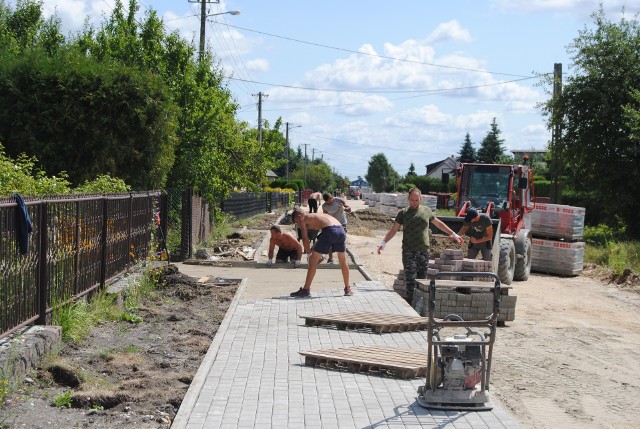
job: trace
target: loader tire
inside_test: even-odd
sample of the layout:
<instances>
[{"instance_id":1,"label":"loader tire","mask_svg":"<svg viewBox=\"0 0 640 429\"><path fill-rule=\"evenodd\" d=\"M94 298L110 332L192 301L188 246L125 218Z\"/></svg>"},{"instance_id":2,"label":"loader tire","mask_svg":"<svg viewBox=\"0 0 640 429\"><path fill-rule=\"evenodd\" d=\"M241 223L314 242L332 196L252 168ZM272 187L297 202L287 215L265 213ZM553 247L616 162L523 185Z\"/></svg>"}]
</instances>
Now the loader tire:
<instances>
[{"instance_id":1,"label":"loader tire","mask_svg":"<svg viewBox=\"0 0 640 429\"><path fill-rule=\"evenodd\" d=\"M523 255L518 254L516 257L516 261L514 275L514 280L519 281L524 281L528 280L530 274L532 262L532 251L531 242L530 238L525 238L523 245Z\"/></svg>"},{"instance_id":2,"label":"loader tire","mask_svg":"<svg viewBox=\"0 0 640 429\"><path fill-rule=\"evenodd\" d=\"M509 285L513 282L516 260L516 254L514 240L501 239L500 244L500 250L498 270L498 276L500 279L501 284Z\"/></svg>"}]
</instances>

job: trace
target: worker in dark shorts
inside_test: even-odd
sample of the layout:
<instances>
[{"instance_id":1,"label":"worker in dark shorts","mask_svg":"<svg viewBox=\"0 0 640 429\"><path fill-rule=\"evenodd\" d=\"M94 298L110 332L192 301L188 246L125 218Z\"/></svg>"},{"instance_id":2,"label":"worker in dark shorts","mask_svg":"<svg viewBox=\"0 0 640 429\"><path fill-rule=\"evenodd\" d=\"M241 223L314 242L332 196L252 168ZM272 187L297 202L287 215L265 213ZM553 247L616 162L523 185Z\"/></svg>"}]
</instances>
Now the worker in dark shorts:
<instances>
[{"instance_id":1,"label":"worker in dark shorts","mask_svg":"<svg viewBox=\"0 0 640 429\"><path fill-rule=\"evenodd\" d=\"M313 192L309 197L307 202L308 202L309 213L317 213L322 199L322 194L319 192Z\"/></svg>"},{"instance_id":2,"label":"worker in dark shorts","mask_svg":"<svg viewBox=\"0 0 640 429\"><path fill-rule=\"evenodd\" d=\"M316 273L322 254L328 253L332 248L337 254L339 263L341 268L344 284L344 296L350 296L353 294L349 282L349 269L346 257L346 233L344 229L337 219L330 215L322 213L305 213L301 208L294 208L292 215L292 219L296 225L301 230L305 253L309 255L307 275L305 281L304 286L297 291L290 294L291 297L302 298L310 297L310 292L311 284ZM310 247L310 242L308 234L308 230L321 230L312 249Z\"/></svg>"},{"instance_id":3,"label":"worker in dark shorts","mask_svg":"<svg viewBox=\"0 0 640 429\"><path fill-rule=\"evenodd\" d=\"M459 236L467 235L469 239L467 258L472 259L476 259L478 253L481 252L483 261L492 261L492 246L491 242L493 238L493 225L490 217L485 213L480 213L474 208L470 208L465 215L463 226L458 233Z\"/></svg>"},{"instance_id":4,"label":"worker in dark shorts","mask_svg":"<svg viewBox=\"0 0 640 429\"><path fill-rule=\"evenodd\" d=\"M271 238L270 236L268 255L267 266L271 266L275 248L275 246L278 246L278 251L276 255L276 263L286 263L290 261L293 263L296 268L300 266L303 250L301 245L291 233L282 231L278 225L273 225L270 229Z\"/></svg>"}]
</instances>

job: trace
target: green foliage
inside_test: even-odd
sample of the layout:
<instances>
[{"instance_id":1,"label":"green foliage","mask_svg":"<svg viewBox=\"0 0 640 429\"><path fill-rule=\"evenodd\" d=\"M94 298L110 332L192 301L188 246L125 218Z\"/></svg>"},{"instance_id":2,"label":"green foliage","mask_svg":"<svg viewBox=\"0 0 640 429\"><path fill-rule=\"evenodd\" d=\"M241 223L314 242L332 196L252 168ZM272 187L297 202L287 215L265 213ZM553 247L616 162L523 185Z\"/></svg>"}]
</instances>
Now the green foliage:
<instances>
[{"instance_id":1,"label":"green foliage","mask_svg":"<svg viewBox=\"0 0 640 429\"><path fill-rule=\"evenodd\" d=\"M572 70L563 83L562 95L549 99L542 111L548 119L549 128L558 127L561 131L558 151L561 155L563 168L570 177L570 184L578 194L593 193L600 204L592 206L602 213L602 218L610 218L619 213L629 226L630 237L640 237L640 225L637 221L640 204L639 198L620 197L616 199L614 204L605 204L610 200L613 191L640 189L640 175L636 174L640 153L637 149L640 144L638 118L640 114L640 69L637 64L640 53L640 26L637 20L623 18L618 22L609 22L601 5L599 11L593 14L594 26L584 28L568 47L568 51L571 56Z\"/></svg>"},{"instance_id":2,"label":"green foliage","mask_svg":"<svg viewBox=\"0 0 640 429\"><path fill-rule=\"evenodd\" d=\"M4 403L6 398L10 392L9 380L7 375L3 373L5 372L4 371L0 371L0 406Z\"/></svg>"},{"instance_id":3,"label":"green foliage","mask_svg":"<svg viewBox=\"0 0 640 429\"><path fill-rule=\"evenodd\" d=\"M225 198L232 188L260 189L266 171L284 165L284 140L279 119L273 128L265 127L262 141L258 141L257 132L235 118L238 107L225 83L223 71L209 52L197 60L193 43L181 38L178 32L169 33L155 11L148 8L143 18L138 15L138 1L130 0L127 9L117 0L110 14L97 30L89 25L67 41L59 32L60 23L55 17L47 21L42 20L41 4L30 0L19 1L14 12L0 3L0 140L6 145L8 154L15 157L21 152L41 157L42 167L48 171L68 171L70 181L76 185L103 174L121 178L135 189L160 188L166 183L175 187L192 186L211 202Z\"/></svg>"},{"instance_id":4,"label":"green foliage","mask_svg":"<svg viewBox=\"0 0 640 429\"><path fill-rule=\"evenodd\" d=\"M425 175L426 176L417 176L414 180L415 185L423 194L427 194L430 192L450 192L450 186L452 183L448 184L444 184L441 179L432 178Z\"/></svg>"},{"instance_id":5,"label":"green foliage","mask_svg":"<svg viewBox=\"0 0 640 429\"><path fill-rule=\"evenodd\" d=\"M175 141L175 124L171 97L161 80L151 74L137 71L116 63L98 63L89 58L68 51L51 58L38 53L17 57L9 57L0 53L6 59L0 69L0 139L5 142L7 154L15 157L23 152L29 155L38 155L41 165L48 171L67 171L71 182L77 184L90 180L100 174L108 174L121 178L138 189L160 188L166 181L167 173L173 163L173 153Z\"/></svg>"},{"instance_id":6,"label":"green foliage","mask_svg":"<svg viewBox=\"0 0 640 429\"><path fill-rule=\"evenodd\" d=\"M551 195L553 183L551 181L536 177L534 177L535 195L538 197L550 197Z\"/></svg>"},{"instance_id":7,"label":"green foliage","mask_svg":"<svg viewBox=\"0 0 640 429\"><path fill-rule=\"evenodd\" d=\"M596 226L585 226L583 234L584 241L589 245L606 245L607 243L625 240L624 239L626 234L626 225L618 218L619 223L615 228L605 224L600 224Z\"/></svg>"},{"instance_id":8,"label":"green foliage","mask_svg":"<svg viewBox=\"0 0 640 429\"><path fill-rule=\"evenodd\" d=\"M502 144L504 140L500 138L501 131L496 122L496 118L494 118L491 124L491 129L481 143L481 146L477 152L477 160L478 162L487 164L498 163L505 150Z\"/></svg>"},{"instance_id":9,"label":"green foliage","mask_svg":"<svg viewBox=\"0 0 640 429\"><path fill-rule=\"evenodd\" d=\"M39 196L50 194L66 194L70 192L69 184L66 173L62 172L57 176L47 177L45 172L37 168L38 160L34 157L29 157L24 154L19 154L15 160L7 156L4 151L4 147L0 143L0 196L7 196L17 192L23 195Z\"/></svg>"},{"instance_id":10,"label":"green foliage","mask_svg":"<svg viewBox=\"0 0 640 429\"><path fill-rule=\"evenodd\" d=\"M53 399L53 405L58 408L71 408L72 404L72 400L71 396L72 392L70 389L62 394L57 396Z\"/></svg>"},{"instance_id":11,"label":"green foliage","mask_svg":"<svg viewBox=\"0 0 640 429\"><path fill-rule=\"evenodd\" d=\"M465 139L462 145L459 153L459 157L458 161L462 163L475 163L477 159L477 154L472 142L471 143L470 134L467 132L465 136Z\"/></svg>"},{"instance_id":12,"label":"green foliage","mask_svg":"<svg viewBox=\"0 0 640 429\"><path fill-rule=\"evenodd\" d=\"M408 172L404 179L405 182L411 182L417 175L415 171L415 166L413 162L410 165Z\"/></svg>"},{"instance_id":13,"label":"green foliage","mask_svg":"<svg viewBox=\"0 0 640 429\"><path fill-rule=\"evenodd\" d=\"M126 184L123 180L112 177L108 174L98 176L95 180L87 181L74 190L79 193L119 193L131 191L131 187Z\"/></svg>"},{"instance_id":14,"label":"green foliage","mask_svg":"<svg viewBox=\"0 0 640 429\"><path fill-rule=\"evenodd\" d=\"M600 245L587 245L585 253L585 262L607 267L613 270L616 275L621 276L626 269L630 269L636 272L640 272L640 242L616 241L608 241L604 244Z\"/></svg>"},{"instance_id":15,"label":"green foliage","mask_svg":"<svg viewBox=\"0 0 640 429\"><path fill-rule=\"evenodd\" d=\"M296 170L292 173L292 177L300 180L306 183L306 188L316 190L330 189L334 180L333 173L330 166L322 161L318 163L308 164L306 167L306 174L304 166L302 170Z\"/></svg>"},{"instance_id":16,"label":"green foliage","mask_svg":"<svg viewBox=\"0 0 640 429\"><path fill-rule=\"evenodd\" d=\"M78 343L85 337L91 327L95 324L88 304L84 300L80 300L55 307L52 313L52 324L60 326L62 330L62 339L65 341L70 341Z\"/></svg>"},{"instance_id":17,"label":"green foliage","mask_svg":"<svg viewBox=\"0 0 640 429\"><path fill-rule=\"evenodd\" d=\"M365 174L365 178L371 185L375 193L376 192L384 192L392 189L396 184L400 183L400 177L398 174L389 163L384 153L378 153L373 156L369 162L367 173Z\"/></svg>"},{"instance_id":18,"label":"green foliage","mask_svg":"<svg viewBox=\"0 0 640 429\"><path fill-rule=\"evenodd\" d=\"M127 311L122 313L120 319L134 324L138 324L143 322L143 318L136 314L132 314L129 310Z\"/></svg>"}]
</instances>

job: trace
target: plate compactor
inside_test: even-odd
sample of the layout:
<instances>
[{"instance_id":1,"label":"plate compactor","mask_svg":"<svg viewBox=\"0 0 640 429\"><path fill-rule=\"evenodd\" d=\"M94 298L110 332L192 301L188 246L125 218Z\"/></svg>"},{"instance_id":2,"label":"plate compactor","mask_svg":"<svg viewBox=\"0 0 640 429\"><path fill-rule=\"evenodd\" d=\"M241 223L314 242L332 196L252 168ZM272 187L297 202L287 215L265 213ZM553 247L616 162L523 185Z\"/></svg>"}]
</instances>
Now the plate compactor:
<instances>
[{"instance_id":1,"label":"plate compactor","mask_svg":"<svg viewBox=\"0 0 640 429\"><path fill-rule=\"evenodd\" d=\"M428 339L428 354L426 384L419 387L417 401L420 406L431 409L480 411L493 409L493 405L489 392L492 353L500 307L500 279L495 273L443 272L434 275L430 282L429 292ZM450 314L441 319L435 319L436 289L443 289L471 294L471 289L477 289L479 283L461 281L457 282L447 281L445 286L438 286L438 278L451 278L451 276L491 277L494 281L493 286L486 286L486 292L493 293L493 309L486 309L489 316L480 320L464 320L456 314Z\"/></svg>"}]
</instances>

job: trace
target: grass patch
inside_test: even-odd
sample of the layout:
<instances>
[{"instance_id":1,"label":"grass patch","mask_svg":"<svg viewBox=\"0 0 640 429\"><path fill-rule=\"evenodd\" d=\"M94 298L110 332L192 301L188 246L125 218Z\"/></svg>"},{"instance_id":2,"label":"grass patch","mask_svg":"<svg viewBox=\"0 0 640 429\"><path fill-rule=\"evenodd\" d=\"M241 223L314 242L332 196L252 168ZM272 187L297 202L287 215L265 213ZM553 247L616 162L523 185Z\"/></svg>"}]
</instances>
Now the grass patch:
<instances>
[{"instance_id":1,"label":"grass patch","mask_svg":"<svg viewBox=\"0 0 640 429\"><path fill-rule=\"evenodd\" d=\"M140 323L144 320L137 314L140 302L152 298L157 285L158 271L150 270L138 280L134 282L123 292L124 300L124 308L116 302L116 294L108 294L106 288L93 295L89 301L83 299L60 306L52 312L52 324L60 326L62 330L62 339L66 342L80 343L93 326L105 322L113 322L122 320L132 323Z\"/></svg>"},{"instance_id":2,"label":"grass patch","mask_svg":"<svg viewBox=\"0 0 640 429\"><path fill-rule=\"evenodd\" d=\"M52 401L54 406L58 408L71 408L72 403L71 396L71 391L69 390L60 395L56 396Z\"/></svg>"},{"instance_id":3,"label":"grass patch","mask_svg":"<svg viewBox=\"0 0 640 429\"><path fill-rule=\"evenodd\" d=\"M621 275L625 269L629 268L635 272L640 272L640 242L624 240L626 231L626 227L622 224L615 228L605 225L600 225L593 227L585 226L584 231L584 240L586 244L584 262L591 263L610 268L616 275Z\"/></svg>"}]
</instances>

